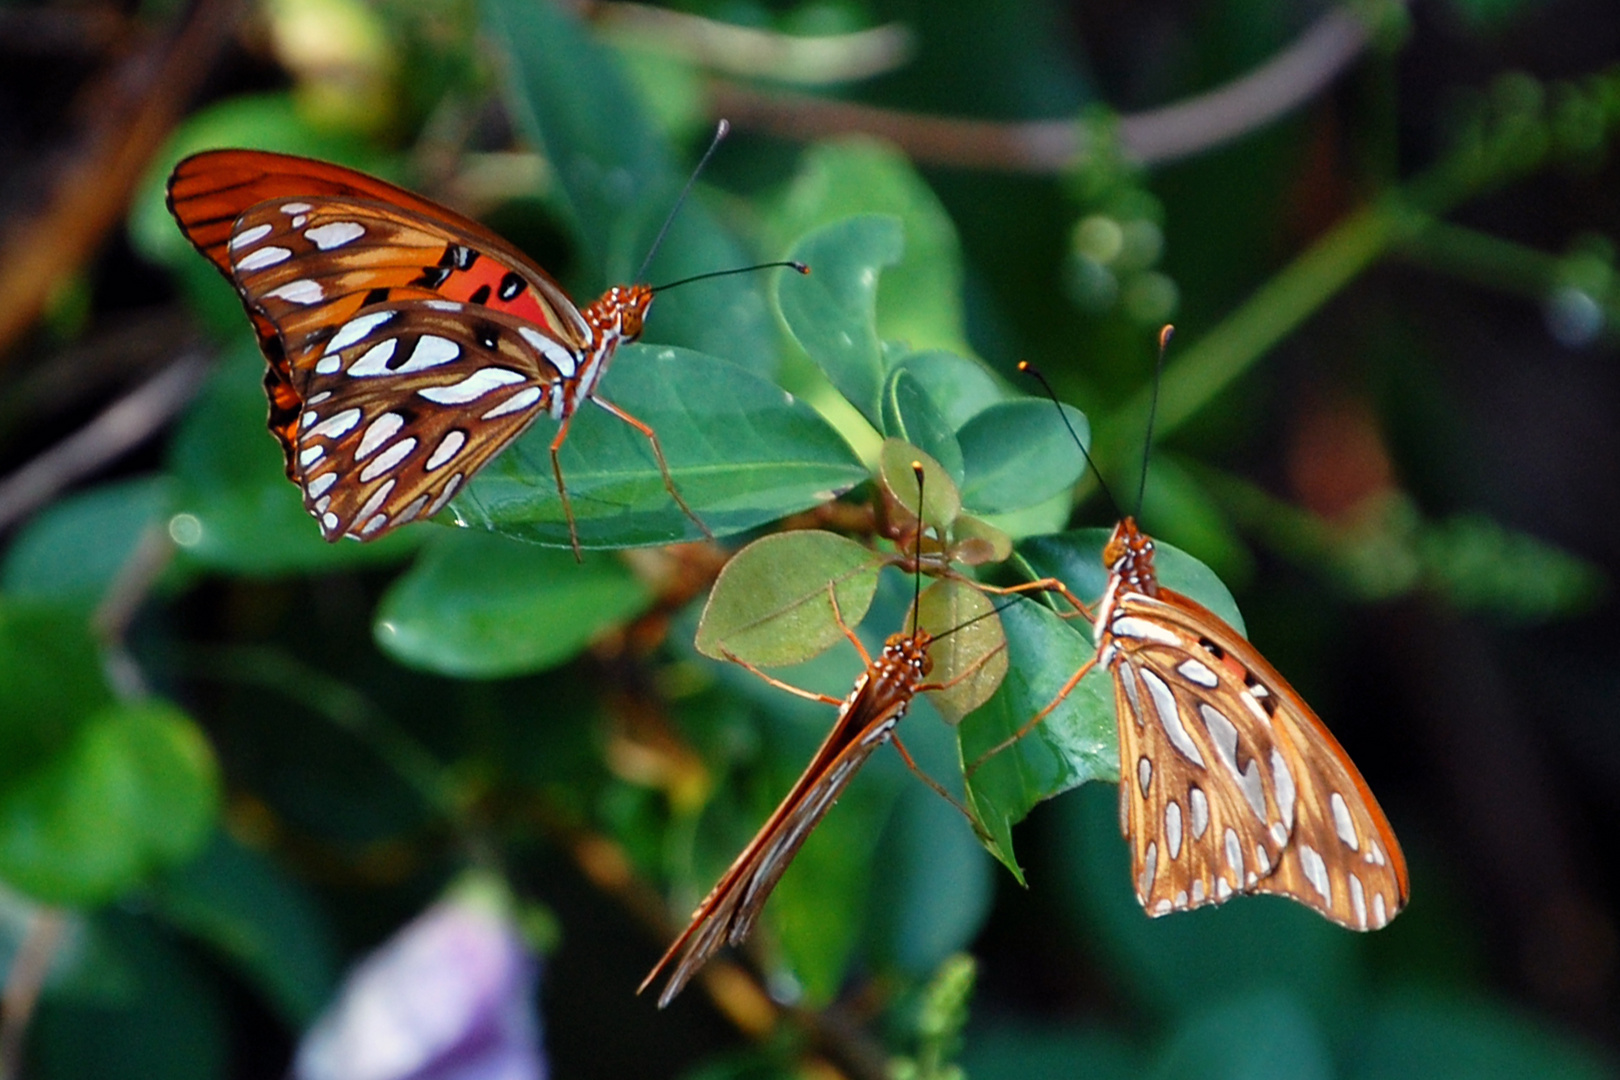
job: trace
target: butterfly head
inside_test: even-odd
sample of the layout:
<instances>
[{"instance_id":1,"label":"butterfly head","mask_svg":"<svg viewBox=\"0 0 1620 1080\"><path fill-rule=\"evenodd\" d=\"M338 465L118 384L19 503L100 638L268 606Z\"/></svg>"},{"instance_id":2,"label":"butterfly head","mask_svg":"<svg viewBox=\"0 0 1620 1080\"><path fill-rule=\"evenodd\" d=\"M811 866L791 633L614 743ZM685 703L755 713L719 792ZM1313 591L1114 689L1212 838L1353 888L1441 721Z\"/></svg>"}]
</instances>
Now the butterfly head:
<instances>
[{"instance_id":1,"label":"butterfly head","mask_svg":"<svg viewBox=\"0 0 1620 1080\"><path fill-rule=\"evenodd\" d=\"M1154 541L1138 528L1133 518L1127 515L1117 523L1103 550L1103 562L1110 572L1122 580L1131 590L1151 595L1157 592L1156 576L1153 565Z\"/></svg>"},{"instance_id":2,"label":"butterfly head","mask_svg":"<svg viewBox=\"0 0 1620 1080\"><path fill-rule=\"evenodd\" d=\"M933 662L927 651L934 638L927 631L919 629L911 633L897 633L889 636L885 643L882 659L890 666L899 668L918 682L932 671Z\"/></svg>"},{"instance_id":3,"label":"butterfly head","mask_svg":"<svg viewBox=\"0 0 1620 1080\"><path fill-rule=\"evenodd\" d=\"M588 323L600 334L612 335L625 342L633 342L641 336L646 315L654 296L653 287L643 284L613 286L583 312Z\"/></svg>"}]
</instances>

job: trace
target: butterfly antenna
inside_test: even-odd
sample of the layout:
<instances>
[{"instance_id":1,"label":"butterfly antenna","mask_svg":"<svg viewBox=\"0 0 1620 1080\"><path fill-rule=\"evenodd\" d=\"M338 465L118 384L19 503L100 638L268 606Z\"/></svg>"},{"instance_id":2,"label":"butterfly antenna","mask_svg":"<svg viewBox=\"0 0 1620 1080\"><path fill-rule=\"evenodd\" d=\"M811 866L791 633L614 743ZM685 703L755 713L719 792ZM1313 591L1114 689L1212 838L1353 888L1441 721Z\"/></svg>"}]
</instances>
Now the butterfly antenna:
<instances>
[{"instance_id":1,"label":"butterfly antenna","mask_svg":"<svg viewBox=\"0 0 1620 1080\"><path fill-rule=\"evenodd\" d=\"M1049 382L1041 372L1026 361L1020 361L1017 366L1020 372L1031 376L1038 382L1057 408L1058 414L1098 481L1099 486L1114 508L1117 516L1123 516L1118 503L1114 498L1101 472L1069 420L1060 400Z\"/></svg>"},{"instance_id":2,"label":"butterfly antenna","mask_svg":"<svg viewBox=\"0 0 1620 1080\"><path fill-rule=\"evenodd\" d=\"M1145 490L1149 459L1152 445L1152 437L1159 396L1163 365L1168 346L1174 334L1174 327L1167 323L1161 330L1159 336L1159 344L1153 380L1149 411L1144 442L1143 459L1136 505L1136 517L1140 517Z\"/></svg>"},{"instance_id":3,"label":"butterfly antenna","mask_svg":"<svg viewBox=\"0 0 1620 1080\"><path fill-rule=\"evenodd\" d=\"M920 615L921 569L921 554L922 536L926 527L924 495L924 486L925 470L919 460L913 460L910 465L916 478L918 495L918 525L914 547L914 597L912 609L913 618L912 637L916 637Z\"/></svg>"},{"instance_id":4,"label":"butterfly antenna","mask_svg":"<svg viewBox=\"0 0 1620 1080\"><path fill-rule=\"evenodd\" d=\"M1006 603L994 607L990 610L982 613L934 636L932 640L937 642L976 623L997 615L1018 603L1023 597L1014 597Z\"/></svg>"},{"instance_id":5,"label":"butterfly antenna","mask_svg":"<svg viewBox=\"0 0 1620 1080\"><path fill-rule=\"evenodd\" d=\"M788 260L761 263L748 266L702 273L661 285L653 287L653 293L661 293L676 287L697 281L779 267L790 268L803 275L807 275L811 272L809 266L801 262Z\"/></svg>"},{"instance_id":6,"label":"butterfly antenna","mask_svg":"<svg viewBox=\"0 0 1620 1080\"><path fill-rule=\"evenodd\" d=\"M721 119L718 123L711 142L687 180L665 219L633 281L643 281L646 272L667 234L677 214L688 197L696 180L730 130L729 120Z\"/></svg>"}]
</instances>

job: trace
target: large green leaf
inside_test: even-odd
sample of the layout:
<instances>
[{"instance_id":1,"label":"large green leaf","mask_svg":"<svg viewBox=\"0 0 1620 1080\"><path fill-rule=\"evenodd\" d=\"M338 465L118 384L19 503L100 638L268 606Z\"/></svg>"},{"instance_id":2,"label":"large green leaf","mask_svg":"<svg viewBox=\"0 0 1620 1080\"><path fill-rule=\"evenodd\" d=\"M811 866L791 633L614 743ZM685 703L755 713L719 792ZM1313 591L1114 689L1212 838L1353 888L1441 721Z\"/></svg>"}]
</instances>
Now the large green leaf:
<instances>
[{"instance_id":1,"label":"large green leaf","mask_svg":"<svg viewBox=\"0 0 1620 1080\"><path fill-rule=\"evenodd\" d=\"M579 565L569 552L542 548L487 533L457 532L436 538L407 573L394 582L379 606L373 628L378 645L402 663L443 675L490 678L543 670L572 658L599 634L636 616L652 602L651 592L619 558L592 554Z\"/></svg>"},{"instance_id":2,"label":"large green leaf","mask_svg":"<svg viewBox=\"0 0 1620 1080\"><path fill-rule=\"evenodd\" d=\"M908 370L900 369L892 373L884 386L881 403L883 433L890 438L903 440L922 450L943 466L957 486L961 484L963 476L963 457L952 427L942 411L934 402L921 381Z\"/></svg>"},{"instance_id":3,"label":"large green leaf","mask_svg":"<svg viewBox=\"0 0 1620 1080\"><path fill-rule=\"evenodd\" d=\"M867 477L866 472L842 438L813 410L766 380L717 357L669 347L624 347L602 383L602 396L654 429L665 452L673 479L684 500L716 536L731 535L828 500ZM597 548L660 544L701 538L699 527L680 510L666 490L648 439L631 426L587 402L575 418L559 456L582 546ZM544 417L476 477L449 507L459 522L550 545L571 543L548 454L556 425Z\"/></svg>"},{"instance_id":4,"label":"large green leaf","mask_svg":"<svg viewBox=\"0 0 1620 1080\"><path fill-rule=\"evenodd\" d=\"M901 258L904 242L900 222L891 216L871 214L848 218L822 227L797 241L791 257L809 265L813 272L803 281L778 280L777 303L792 334L837 390L878 430L882 430L881 392L885 376L885 364L876 324L876 298L881 271Z\"/></svg>"},{"instance_id":5,"label":"large green leaf","mask_svg":"<svg viewBox=\"0 0 1620 1080\"><path fill-rule=\"evenodd\" d=\"M86 905L106 901L131 888L156 869L180 863L194 855L213 829L219 801L219 776L211 750L199 729L179 709L155 698L140 702L108 705L89 717L63 752L0 790L0 879L30 895L53 904Z\"/></svg>"},{"instance_id":6,"label":"large green leaf","mask_svg":"<svg viewBox=\"0 0 1620 1080\"><path fill-rule=\"evenodd\" d=\"M876 328L882 340L906 342L913 349L944 349L966 354L962 254L954 225L928 185L903 154L881 143L863 138L850 138L811 145L802 155L799 171L766 225L784 249L811 230L860 214L894 215L901 222L905 239L905 255L883 274L877 297ZM823 265L811 262L815 275L823 273Z\"/></svg>"},{"instance_id":7,"label":"large green leaf","mask_svg":"<svg viewBox=\"0 0 1620 1080\"><path fill-rule=\"evenodd\" d=\"M721 571L704 609L695 640L698 651L715 659L736 657L760 667L799 663L817 655L845 636L832 607L836 592L837 615L847 627L857 626L865 616L877 586L884 557L871 549L830 532L803 530L767 536L738 552Z\"/></svg>"},{"instance_id":8,"label":"large green leaf","mask_svg":"<svg viewBox=\"0 0 1620 1080\"><path fill-rule=\"evenodd\" d=\"M1027 398L994 403L973 416L957 433L964 465L963 502L970 512L996 514L1034 506L1073 487L1087 467L1069 429L1085 441L1090 433L1085 415L1067 405L1062 406L1069 426L1048 401Z\"/></svg>"},{"instance_id":9,"label":"large green leaf","mask_svg":"<svg viewBox=\"0 0 1620 1080\"><path fill-rule=\"evenodd\" d=\"M522 133L544 150L553 167L597 287L624 280L638 271L687 177L613 57L560 5L519 0L484 0L480 6L489 39L503 54L508 106ZM762 375L774 374L777 362L776 338L761 279L746 275L699 283L660 296L648 328L649 340L680 345L732 360ZM692 199L676 215L650 270L656 281L669 281L700 273L743 266L752 260L699 199Z\"/></svg>"}]
</instances>

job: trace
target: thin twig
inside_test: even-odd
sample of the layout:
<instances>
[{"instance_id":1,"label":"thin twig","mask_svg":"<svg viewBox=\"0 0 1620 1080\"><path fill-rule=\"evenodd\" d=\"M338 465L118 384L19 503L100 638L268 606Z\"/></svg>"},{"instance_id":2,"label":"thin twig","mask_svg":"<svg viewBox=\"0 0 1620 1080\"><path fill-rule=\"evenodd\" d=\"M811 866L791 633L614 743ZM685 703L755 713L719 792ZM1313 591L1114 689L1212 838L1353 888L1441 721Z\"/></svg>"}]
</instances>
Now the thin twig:
<instances>
[{"instance_id":1,"label":"thin twig","mask_svg":"<svg viewBox=\"0 0 1620 1080\"><path fill-rule=\"evenodd\" d=\"M6 529L55 497L65 488L105 466L162 428L181 410L199 388L211 363L200 351L188 353L107 408L87 425L0 481L0 530Z\"/></svg>"},{"instance_id":2,"label":"thin twig","mask_svg":"<svg viewBox=\"0 0 1620 1080\"><path fill-rule=\"evenodd\" d=\"M61 910L43 907L36 910L8 973L0 1003L0 1080L15 1080L20 1074L25 1036L65 927L66 917Z\"/></svg>"},{"instance_id":3,"label":"thin twig","mask_svg":"<svg viewBox=\"0 0 1620 1080\"><path fill-rule=\"evenodd\" d=\"M712 88L715 114L727 116L737 128L805 140L845 133L866 133L889 139L920 163L1013 172L1058 173L1072 168L1089 152L1083 128L1073 118L1007 123L938 117L781 91L762 91L721 81ZM1203 152L1270 123L1310 100L1350 65L1370 40L1367 27L1355 16L1341 9L1324 15L1287 48L1256 69L1222 87L1172 105L1121 117L1118 127L1119 146L1128 159L1143 165L1161 164Z\"/></svg>"}]
</instances>

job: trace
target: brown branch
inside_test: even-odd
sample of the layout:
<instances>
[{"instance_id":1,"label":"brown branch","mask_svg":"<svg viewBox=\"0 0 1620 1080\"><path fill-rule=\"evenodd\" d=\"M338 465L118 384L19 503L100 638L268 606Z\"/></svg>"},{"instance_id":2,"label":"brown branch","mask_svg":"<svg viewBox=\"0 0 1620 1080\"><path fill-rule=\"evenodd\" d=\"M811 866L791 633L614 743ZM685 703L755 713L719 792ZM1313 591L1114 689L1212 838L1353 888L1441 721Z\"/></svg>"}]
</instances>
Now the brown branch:
<instances>
[{"instance_id":1,"label":"brown branch","mask_svg":"<svg viewBox=\"0 0 1620 1080\"><path fill-rule=\"evenodd\" d=\"M177 34L113 66L96 87L86 113L93 118L69 161L54 180L53 193L38 215L10 229L0 245L0 295L7 299L0 307L0 356L34 323L55 289L92 255L108 233L121 221L135 186L236 25L240 7L238 0L199 0L188 23Z\"/></svg>"},{"instance_id":2,"label":"brown branch","mask_svg":"<svg viewBox=\"0 0 1620 1080\"><path fill-rule=\"evenodd\" d=\"M781 91L762 91L719 80L712 87L715 114L729 119L736 127L803 141L852 132L876 135L895 143L918 163L1012 172L1058 173L1076 166L1089 151L1082 126L1073 118L1008 123L938 117ZM1251 72L1219 88L1175 104L1119 118L1118 137L1126 158L1143 165L1160 164L1197 154L1266 125L1310 100L1349 66L1369 42L1368 29L1357 17L1341 9L1324 15L1285 50Z\"/></svg>"},{"instance_id":3,"label":"brown branch","mask_svg":"<svg viewBox=\"0 0 1620 1080\"><path fill-rule=\"evenodd\" d=\"M0 481L0 530L7 528L46 503L71 484L91 474L151 436L178 413L201 385L210 364L199 352L182 357L113 404L83 428Z\"/></svg>"}]
</instances>

